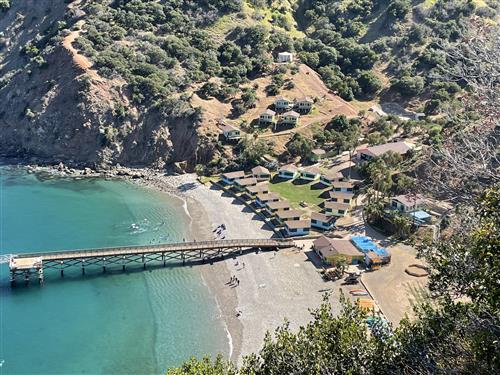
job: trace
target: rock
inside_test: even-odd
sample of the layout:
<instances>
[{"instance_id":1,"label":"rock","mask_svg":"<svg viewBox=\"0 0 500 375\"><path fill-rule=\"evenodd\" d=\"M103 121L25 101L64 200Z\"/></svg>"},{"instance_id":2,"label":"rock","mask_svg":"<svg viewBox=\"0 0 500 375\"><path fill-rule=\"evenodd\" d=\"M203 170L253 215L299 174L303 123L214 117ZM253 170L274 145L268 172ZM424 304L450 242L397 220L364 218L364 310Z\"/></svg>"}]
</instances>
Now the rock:
<instances>
[{"instance_id":1,"label":"rock","mask_svg":"<svg viewBox=\"0 0 500 375\"><path fill-rule=\"evenodd\" d=\"M91 169L87 167L85 167L83 171L83 175L92 175L93 172L92 169Z\"/></svg>"},{"instance_id":2,"label":"rock","mask_svg":"<svg viewBox=\"0 0 500 375\"><path fill-rule=\"evenodd\" d=\"M57 168L58 171L64 171L65 169L65 167L63 163L61 162L60 162Z\"/></svg>"},{"instance_id":3,"label":"rock","mask_svg":"<svg viewBox=\"0 0 500 375\"><path fill-rule=\"evenodd\" d=\"M186 173L187 163L187 161L183 161L181 162L175 162L174 165L174 169L175 173L184 174Z\"/></svg>"}]
</instances>

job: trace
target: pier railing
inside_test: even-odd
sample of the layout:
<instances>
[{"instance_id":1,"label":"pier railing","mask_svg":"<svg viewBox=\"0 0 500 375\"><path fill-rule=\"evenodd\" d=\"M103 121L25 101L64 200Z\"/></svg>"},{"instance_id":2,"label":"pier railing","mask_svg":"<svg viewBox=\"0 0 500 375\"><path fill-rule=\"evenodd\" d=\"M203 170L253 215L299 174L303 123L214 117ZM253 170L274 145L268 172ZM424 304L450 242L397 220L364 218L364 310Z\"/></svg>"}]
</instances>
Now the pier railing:
<instances>
[{"instance_id":1,"label":"pier railing","mask_svg":"<svg viewBox=\"0 0 500 375\"><path fill-rule=\"evenodd\" d=\"M222 258L227 255L238 253L251 249L264 250L294 247L294 242L289 239L236 239L232 240L199 241L164 244L100 248L29 253L22 253L15 255L9 255L9 264L11 276L11 282L15 281L17 276L24 276L25 281L29 281L31 273L37 274L39 281L43 283L43 268L50 268L60 270L61 276L64 276L64 269L71 267L79 267L84 275L86 268L93 266L102 267L104 273L109 266L120 266L124 270L128 264L141 264L145 270L147 264L152 262L161 263L165 266L167 262L180 262L184 264L188 261L207 261L217 258Z\"/></svg>"}]
</instances>

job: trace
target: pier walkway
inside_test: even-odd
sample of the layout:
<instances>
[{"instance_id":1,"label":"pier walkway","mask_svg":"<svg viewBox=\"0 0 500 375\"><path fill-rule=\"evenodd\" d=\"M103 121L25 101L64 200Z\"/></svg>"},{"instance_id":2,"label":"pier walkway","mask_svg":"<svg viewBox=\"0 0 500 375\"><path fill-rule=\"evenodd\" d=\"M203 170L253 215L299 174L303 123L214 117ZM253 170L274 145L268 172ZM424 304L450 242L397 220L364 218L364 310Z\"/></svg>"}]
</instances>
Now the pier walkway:
<instances>
[{"instance_id":1,"label":"pier walkway","mask_svg":"<svg viewBox=\"0 0 500 375\"><path fill-rule=\"evenodd\" d=\"M118 266L125 270L128 264L140 264L145 269L146 265L153 262L165 266L167 262L175 262L184 264L188 261L208 261L237 253L241 254L245 250L253 249L257 250L274 250L292 247L296 244L291 240L285 239L239 239L235 240L220 240L151 245L72 250L14 254L1 255L0 263L9 263L11 282L15 282L18 276L22 276L27 283L33 274L37 275L39 282L43 282L43 269L57 269L64 277L64 269L71 267L79 267L83 275L87 267L101 267L104 273L108 267Z\"/></svg>"}]
</instances>

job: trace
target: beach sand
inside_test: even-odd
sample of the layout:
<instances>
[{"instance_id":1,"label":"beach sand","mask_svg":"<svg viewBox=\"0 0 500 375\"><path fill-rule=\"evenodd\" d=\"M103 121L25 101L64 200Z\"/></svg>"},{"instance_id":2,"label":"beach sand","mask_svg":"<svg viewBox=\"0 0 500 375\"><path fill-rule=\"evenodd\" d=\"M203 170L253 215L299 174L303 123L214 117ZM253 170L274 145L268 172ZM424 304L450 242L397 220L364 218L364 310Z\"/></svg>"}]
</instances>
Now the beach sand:
<instances>
[{"instance_id":1,"label":"beach sand","mask_svg":"<svg viewBox=\"0 0 500 375\"><path fill-rule=\"evenodd\" d=\"M243 356L260 350L266 331L273 331L288 319L293 330L305 324L312 318L308 309L319 307L330 284L326 284L318 273L318 270L309 259L306 250L289 249L273 252L249 253L219 262L199 266L203 277L216 298L221 312L221 316L226 325L230 345L229 354L234 363L240 363ZM270 238L275 234L252 211L229 195L214 187L208 187L197 182L195 175L182 175L180 176L168 176L148 181L147 185L172 193L184 199L186 203L186 209L192 219L190 232L193 239L200 240L214 239L213 229L224 222L227 229L224 234L226 239L261 238ZM330 298L334 311L338 311L338 291L332 289ZM241 282L237 286L227 284L232 276L236 276Z\"/></svg>"}]
</instances>

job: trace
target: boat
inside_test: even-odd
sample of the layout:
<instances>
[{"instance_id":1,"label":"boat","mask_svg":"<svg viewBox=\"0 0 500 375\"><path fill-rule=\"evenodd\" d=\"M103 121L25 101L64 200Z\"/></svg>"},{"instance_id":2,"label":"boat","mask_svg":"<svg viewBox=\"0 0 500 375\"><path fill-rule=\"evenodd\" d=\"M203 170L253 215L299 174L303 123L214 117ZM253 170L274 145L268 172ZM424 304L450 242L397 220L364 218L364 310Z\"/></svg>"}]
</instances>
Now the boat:
<instances>
[{"instance_id":1,"label":"boat","mask_svg":"<svg viewBox=\"0 0 500 375\"><path fill-rule=\"evenodd\" d=\"M354 296L364 296L368 295L368 292L364 290L358 289L357 290L353 290L349 292Z\"/></svg>"}]
</instances>

